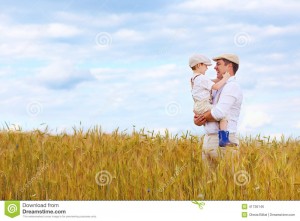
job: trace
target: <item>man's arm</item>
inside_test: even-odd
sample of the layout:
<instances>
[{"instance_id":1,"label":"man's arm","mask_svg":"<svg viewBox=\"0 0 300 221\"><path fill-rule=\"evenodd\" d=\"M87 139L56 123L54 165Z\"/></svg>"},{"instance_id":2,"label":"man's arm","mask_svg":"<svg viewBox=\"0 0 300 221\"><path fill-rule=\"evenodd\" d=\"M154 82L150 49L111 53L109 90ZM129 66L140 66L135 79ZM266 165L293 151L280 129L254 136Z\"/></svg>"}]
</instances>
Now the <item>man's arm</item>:
<instances>
[{"instance_id":1,"label":"man's arm","mask_svg":"<svg viewBox=\"0 0 300 221\"><path fill-rule=\"evenodd\" d=\"M235 85L231 84L223 88L218 104L211 109L210 114L215 120L219 121L228 115L232 106L235 102L237 98L236 95L236 93L237 89ZM209 118L209 114L207 117Z\"/></svg>"},{"instance_id":2,"label":"man's arm","mask_svg":"<svg viewBox=\"0 0 300 221\"><path fill-rule=\"evenodd\" d=\"M194 124L198 126L201 126L205 124L206 122L206 120L203 115L201 115L195 114L194 117Z\"/></svg>"},{"instance_id":3,"label":"man's arm","mask_svg":"<svg viewBox=\"0 0 300 221\"><path fill-rule=\"evenodd\" d=\"M206 112L202 115L195 114L194 117L194 124L198 126L200 126L204 125L207 121L212 122L212 121L216 121L211 114L211 111L208 111Z\"/></svg>"},{"instance_id":4,"label":"man's arm","mask_svg":"<svg viewBox=\"0 0 300 221\"><path fill-rule=\"evenodd\" d=\"M206 120L206 121L213 122L218 121L215 119L214 118L211 113L211 111L208 111L204 113L203 116Z\"/></svg>"}]
</instances>

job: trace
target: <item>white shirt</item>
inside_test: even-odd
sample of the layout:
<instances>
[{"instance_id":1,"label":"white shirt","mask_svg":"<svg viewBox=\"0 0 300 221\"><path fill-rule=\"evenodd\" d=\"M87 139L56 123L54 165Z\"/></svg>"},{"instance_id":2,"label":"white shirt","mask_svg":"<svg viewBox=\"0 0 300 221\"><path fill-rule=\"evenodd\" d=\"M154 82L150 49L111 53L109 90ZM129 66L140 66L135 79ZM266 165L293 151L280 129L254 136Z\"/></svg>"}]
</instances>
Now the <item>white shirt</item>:
<instances>
[{"instance_id":1,"label":"white shirt","mask_svg":"<svg viewBox=\"0 0 300 221\"><path fill-rule=\"evenodd\" d=\"M207 100L211 99L211 93L212 87L214 84L215 83L206 76L200 73L198 77L195 73L192 79L193 85L192 90L192 94L193 98L199 101L203 100Z\"/></svg>"},{"instance_id":2,"label":"white shirt","mask_svg":"<svg viewBox=\"0 0 300 221\"><path fill-rule=\"evenodd\" d=\"M228 125L227 130L231 133L237 133L237 125L239 117L243 98L243 94L241 89L237 81L235 76L231 76L228 80L226 84L219 90L218 90L213 98L213 108L211 111L212 117L218 121L227 116L228 121ZM205 129L207 134L212 133L218 133L219 129L219 122L207 122L205 125Z\"/></svg>"}]
</instances>

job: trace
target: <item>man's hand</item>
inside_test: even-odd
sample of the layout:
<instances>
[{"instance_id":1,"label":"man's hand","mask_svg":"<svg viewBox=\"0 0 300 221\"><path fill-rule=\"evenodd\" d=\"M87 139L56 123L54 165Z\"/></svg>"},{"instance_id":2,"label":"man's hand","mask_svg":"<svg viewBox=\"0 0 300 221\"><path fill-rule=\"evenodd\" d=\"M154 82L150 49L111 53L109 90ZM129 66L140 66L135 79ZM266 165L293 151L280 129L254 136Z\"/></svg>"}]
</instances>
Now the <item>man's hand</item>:
<instances>
[{"instance_id":1,"label":"man's hand","mask_svg":"<svg viewBox=\"0 0 300 221\"><path fill-rule=\"evenodd\" d=\"M203 115L201 115L195 114L194 117L194 124L198 126L201 126L205 124L206 122L206 120Z\"/></svg>"}]
</instances>

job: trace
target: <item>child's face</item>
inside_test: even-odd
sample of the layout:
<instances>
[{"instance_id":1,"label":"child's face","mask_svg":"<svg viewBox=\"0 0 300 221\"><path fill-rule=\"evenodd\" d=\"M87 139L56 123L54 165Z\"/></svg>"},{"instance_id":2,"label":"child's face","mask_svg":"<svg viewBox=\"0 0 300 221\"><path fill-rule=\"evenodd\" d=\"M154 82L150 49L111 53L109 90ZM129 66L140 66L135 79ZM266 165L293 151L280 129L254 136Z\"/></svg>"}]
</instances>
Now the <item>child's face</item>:
<instances>
[{"instance_id":1,"label":"child's face","mask_svg":"<svg viewBox=\"0 0 300 221\"><path fill-rule=\"evenodd\" d=\"M205 74L206 70L207 72L208 66L205 64L199 64L199 69L200 73L201 73Z\"/></svg>"}]
</instances>

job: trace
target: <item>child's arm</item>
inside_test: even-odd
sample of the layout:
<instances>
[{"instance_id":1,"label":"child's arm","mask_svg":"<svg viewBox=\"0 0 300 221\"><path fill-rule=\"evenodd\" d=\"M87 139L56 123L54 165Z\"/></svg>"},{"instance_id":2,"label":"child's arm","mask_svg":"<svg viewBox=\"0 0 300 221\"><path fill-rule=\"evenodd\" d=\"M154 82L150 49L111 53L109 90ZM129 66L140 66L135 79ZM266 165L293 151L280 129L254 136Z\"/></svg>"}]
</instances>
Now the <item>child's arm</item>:
<instances>
[{"instance_id":1,"label":"child's arm","mask_svg":"<svg viewBox=\"0 0 300 221\"><path fill-rule=\"evenodd\" d=\"M211 80L215 83L217 83L221 80L217 78L218 79L213 79Z\"/></svg>"},{"instance_id":2,"label":"child's arm","mask_svg":"<svg viewBox=\"0 0 300 221\"><path fill-rule=\"evenodd\" d=\"M223 77L219 82L215 83L212 87L212 89L217 90L218 90L225 85L225 84L230 77L231 77L229 73L227 71L223 76Z\"/></svg>"}]
</instances>

